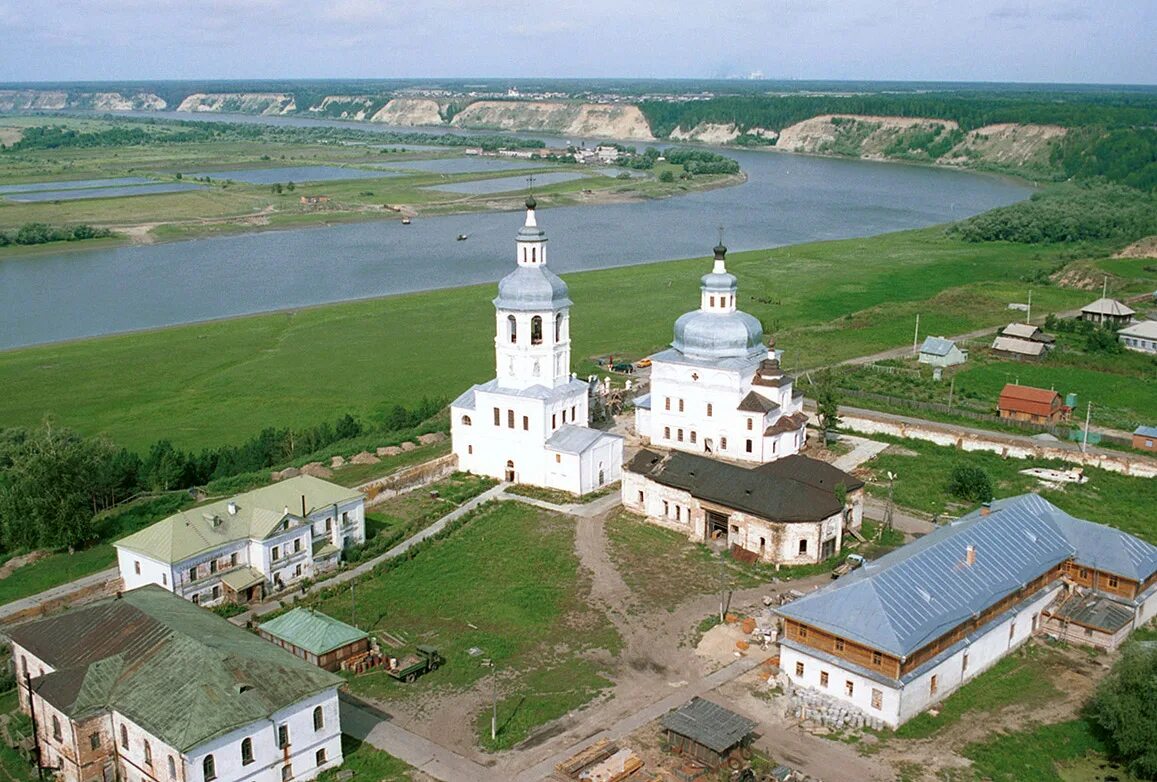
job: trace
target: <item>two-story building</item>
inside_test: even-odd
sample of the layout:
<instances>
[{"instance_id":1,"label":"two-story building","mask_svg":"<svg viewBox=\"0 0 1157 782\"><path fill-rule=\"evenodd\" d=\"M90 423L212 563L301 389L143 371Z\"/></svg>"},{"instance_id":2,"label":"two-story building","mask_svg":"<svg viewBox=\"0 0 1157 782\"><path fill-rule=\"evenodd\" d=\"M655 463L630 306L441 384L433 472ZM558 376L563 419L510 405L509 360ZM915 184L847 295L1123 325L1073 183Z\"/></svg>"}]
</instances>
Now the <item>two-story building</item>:
<instances>
[{"instance_id":1,"label":"two-story building","mask_svg":"<svg viewBox=\"0 0 1157 782\"><path fill-rule=\"evenodd\" d=\"M337 567L343 548L365 541L364 497L360 492L305 474L223 500L180 512L116 542L120 574L125 590L153 583L203 606L224 602L250 602Z\"/></svg>"},{"instance_id":2,"label":"two-story building","mask_svg":"<svg viewBox=\"0 0 1157 782\"><path fill-rule=\"evenodd\" d=\"M150 585L121 596L10 629L21 709L32 718L41 766L66 782L288 782L309 779L343 762L338 694L341 679L159 587Z\"/></svg>"},{"instance_id":3,"label":"two-story building","mask_svg":"<svg viewBox=\"0 0 1157 782\"><path fill-rule=\"evenodd\" d=\"M830 585L777 609L784 621L780 668L794 686L812 689L895 728L972 680L1039 632L1100 648L1114 648L1131 630L1152 620L1157 611L1157 547L1121 531L1071 516L1033 493L992 503L838 579Z\"/></svg>"}]
</instances>

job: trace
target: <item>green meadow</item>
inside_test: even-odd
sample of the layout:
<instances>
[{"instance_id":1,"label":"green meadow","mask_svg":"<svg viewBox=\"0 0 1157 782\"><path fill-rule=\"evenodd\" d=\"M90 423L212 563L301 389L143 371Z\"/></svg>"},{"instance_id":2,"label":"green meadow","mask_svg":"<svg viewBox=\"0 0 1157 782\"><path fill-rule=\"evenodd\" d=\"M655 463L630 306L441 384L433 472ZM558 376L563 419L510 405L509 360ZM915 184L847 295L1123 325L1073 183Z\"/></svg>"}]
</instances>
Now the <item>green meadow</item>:
<instances>
[{"instance_id":1,"label":"green meadow","mask_svg":"<svg viewBox=\"0 0 1157 782\"><path fill-rule=\"evenodd\" d=\"M162 437L185 449L240 442L266 426L295 427L310 425L348 411L374 421L396 404L408 405L424 397L452 398L467 386L493 376L493 284L337 304L10 351L0 353L0 426L33 426L49 415L88 434L104 433L128 447L143 449ZM732 254L728 267L740 277L740 306L760 318L776 338L788 369L806 369L910 343L916 313L920 313L922 334L952 334L1008 322L1007 303L1024 300L1030 278L1052 271L1073 259L1107 255L1111 247L1033 246L997 242L974 244L946 237L939 227L862 238ZM589 358L609 353L637 359L668 344L676 316L697 306L699 276L710 269L710 261L700 258L566 275L573 301L573 367L582 377L596 368ZM1041 313L1081 306L1089 294L1035 283L1034 310ZM578 254L581 247L558 248L556 252Z\"/></svg>"}]
</instances>

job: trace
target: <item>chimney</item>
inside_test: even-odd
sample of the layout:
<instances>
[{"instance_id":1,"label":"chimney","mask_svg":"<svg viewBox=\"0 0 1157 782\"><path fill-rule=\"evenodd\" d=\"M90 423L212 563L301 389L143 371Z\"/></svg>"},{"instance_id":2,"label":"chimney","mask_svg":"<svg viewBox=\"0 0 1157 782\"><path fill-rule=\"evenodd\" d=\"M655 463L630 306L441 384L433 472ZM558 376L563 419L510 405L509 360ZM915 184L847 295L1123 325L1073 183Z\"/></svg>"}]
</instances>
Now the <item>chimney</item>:
<instances>
[{"instance_id":1,"label":"chimney","mask_svg":"<svg viewBox=\"0 0 1157 782\"><path fill-rule=\"evenodd\" d=\"M991 512L991 502L986 502L981 505L980 511L980 517L988 516Z\"/></svg>"},{"instance_id":2,"label":"chimney","mask_svg":"<svg viewBox=\"0 0 1157 782\"><path fill-rule=\"evenodd\" d=\"M304 519L306 516L306 497L303 493L301 496L301 515Z\"/></svg>"},{"instance_id":3,"label":"chimney","mask_svg":"<svg viewBox=\"0 0 1157 782\"><path fill-rule=\"evenodd\" d=\"M237 507L236 502L230 501L227 506L228 513L231 515L236 515L237 511Z\"/></svg>"},{"instance_id":4,"label":"chimney","mask_svg":"<svg viewBox=\"0 0 1157 782\"><path fill-rule=\"evenodd\" d=\"M289 515L289 510L288 505L285 505L283 511L283 515Z\"/></svg>"},{"instance_id":5,"label":"chimney","mask_svg":"<svg viewBox=\"0 0 1157 782\"><path fill-rule=\"evenodd\" d=\"M966 548L966 560L965 558L966 565L970 567L974 565L976 560L976 550L973 544L969 544Z\"/></svg>"}]
</instances>

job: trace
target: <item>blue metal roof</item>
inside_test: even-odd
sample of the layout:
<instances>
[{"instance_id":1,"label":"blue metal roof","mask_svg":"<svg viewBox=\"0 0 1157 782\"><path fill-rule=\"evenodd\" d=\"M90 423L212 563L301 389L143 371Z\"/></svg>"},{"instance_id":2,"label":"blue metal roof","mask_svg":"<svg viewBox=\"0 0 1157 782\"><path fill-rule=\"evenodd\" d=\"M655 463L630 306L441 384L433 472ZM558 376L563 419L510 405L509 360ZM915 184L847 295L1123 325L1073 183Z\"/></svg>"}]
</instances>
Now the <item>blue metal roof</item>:
<instances>
[{"instance_id":1,"label":"blue metal roof","mask_svg":"<svg viewBox=\"0 0 1157 782\"><path fill-rule=\"evenodd\" d=\"M1147 426L1139 426L1134 430L1133 434L1145 437L1157 437L1157 427Z\"/></svg>"},{"instance_id":2,"label":"blue metal roof","mask_svg":"<svg viewBox=\"0 0 1157 782\"><path fill-rule=\"evenodd\" d=\"M920 349L920 353L938 356L947 356L956 345L953 341L940 337L934 337L928 336L925 340Z\"/></svg>"},{"instance_id":3,"label":"blue metal roof","mask_svg":"<svg viewBox=\"0 0 1157 782\"><path fill-rule=\"evenodd\" d=\"M548 449L565 453L578 454L583 453L604 438L623 439L621 436L586 427L568 424L561 427L544 443Z\"/></svg>"},{"instance_id":4,"label":"blue metal roof","mask_svg":"<svg viewBox=\"0 0 1157 782\"><path fill-rule=\"evenodd\" d=\"M831 585L778 609L780 614L900 657L909 655L1066 560L1141 581L1157 571L1157 547L1113 528L1074 518L1033 493L994 502L990 515L970 514L839 579ZM966 564L969 545L976 551L973 565Z\"/></svg>"}]
</instances>

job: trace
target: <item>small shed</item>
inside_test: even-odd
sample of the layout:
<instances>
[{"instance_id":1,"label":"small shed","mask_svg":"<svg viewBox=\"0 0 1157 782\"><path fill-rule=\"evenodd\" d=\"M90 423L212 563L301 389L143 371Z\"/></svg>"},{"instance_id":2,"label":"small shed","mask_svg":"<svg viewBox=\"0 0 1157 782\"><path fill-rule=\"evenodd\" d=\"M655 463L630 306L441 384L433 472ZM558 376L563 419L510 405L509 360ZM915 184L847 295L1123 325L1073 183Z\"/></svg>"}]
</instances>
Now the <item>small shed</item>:
<instances>
[{"instance_id":1,"label":"small shed","mask_svg":"<svg viewBox=\"0 0 1157 782\"><path fill-rule=\"evenodd\" d=\"M1082 308L1081 313L1081 319L1087 321L1113 327L1120 327L1128 325L1136 312L1123 303L1114 299L1103 297Z\"/></svg>"},{"instance_id":2,"label":"small shed","mask_svg":"<svg viewBox=\"0 0 1157 782\"><path fill-rule=\"evenodd\" d=\"M1047 425L1056 423L1066 418L1068 410L1062 403L1061 397L1057 391L1006 383L1000 394L998 403L999 413L1001 418Z\"/></svg>"},{"instance_id":3,"label":"small shed","mask_svg":"<svg viewBox=\"0 0 1157 782\"><path fill-rule=\"evenodd\" d=\"M338 671L344 659L369 651L370 641L368 633L312 609L296 608L259 626L257 631L262 637L325 670Z\"/></svg>"},{"instance_id":4,"label":"small shed","mask_svg":"<svg viewBox=\"0 0 1157 782\"><path fill-rule=\"evenodd\" d=\"M683 706L668 713L661 718L661 726L665 731L668 745L673 752L686 756L712 769L718 768L740 749L751 743L755 722L709 701L696 697Z\"/></svg>"},{"instance_id":5,"label":"small shed","mask_svg":"<svg viewBox=\"0 0 1157 782\"><path fill-rule=\"evenodd\" d=\"M1044 628L1045 632L1067 642L1112 651L1116 650L1127 637L1132 629L1136 610L1106 595L1078 592L1043 612L1045 617Z\"/></svg>"},{"instance_id":6,"label":"small shed","mask_svg":"<svg viewBox=\"0 0 1157 782\"><path fill-rule=\"evenodd\" d=\"M919 363L926 364L936 367L949 367L964 363L968 355L958 347L953 341L943 337L930 337L925 339L920 349L918 359Z\"/></svg>"},{"instance_id":7,"label":"small shed","mask_svg":"<svg viewBox=\"0 0 1157 782\"><path fill-rule=\"evenodd\" d=\"M1157 452L1157 427L1149 426L1138 426L1134 431L1132 437L1132 446L1137 449L1153 452Z\"/></svg>"},{"instance_id":8,"label":"small shed","mask_svg":"<svg viewBox=\"0 0 1157 782\"><path fill-rule=\"evenodd\" d=\"M991 346L994 353L1006 357L1017 359L1039 359L1043 357L1047 349L1047 344L1015 337L997 336Z\"/></svg>"}]
</instances>

